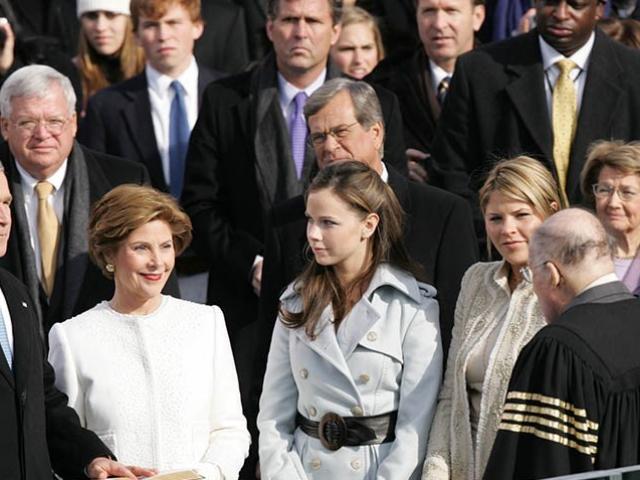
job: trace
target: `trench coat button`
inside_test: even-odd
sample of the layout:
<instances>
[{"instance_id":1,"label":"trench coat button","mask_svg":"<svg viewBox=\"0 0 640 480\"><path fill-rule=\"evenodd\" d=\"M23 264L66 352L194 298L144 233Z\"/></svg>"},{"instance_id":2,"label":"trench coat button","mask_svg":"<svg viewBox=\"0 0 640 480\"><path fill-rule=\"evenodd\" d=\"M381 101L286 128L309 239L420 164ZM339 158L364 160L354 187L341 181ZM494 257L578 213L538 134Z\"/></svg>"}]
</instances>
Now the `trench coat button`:
<instances>
[{"instance_id":1,"label":"trench coat button","mask_svg":"<svg viewBox=\"0 0 640 480\"><path fill-rule=\"evenodd\" d=\"M355 416L363 416L364 412L362 408L358 405L357 405L351 408L351 410L352 414Z\"/></svg>"},{"instance_id":2,"label":"trench coat button","mask_svg":"<svg viewBox=\"0 0 640 480\"><path fill-rule=\"evenodd\" d=\"M307 379L308 377L308 370L306 368L302 368L300 371L300 375L302 379Z\"/></svg>"},{"instance_id":3,"label":"trench coat button","mask_svg":"<svg viewBox=\"0 0 640 480\"><path fill-rule=\"evenodd\" d=\"M359 381L364 384L368 383L370 380L370 376L367 374L361 374L359 377Z\"/></svg>"},{"instance_id":4,"label":"trench coat button","mask_svg":"<svg viewBox=\"0 0 640 480\"><path fill-rule=\"evenodd\" d=\"M361 462L359 459L355 459L350 462L351 467L355 470L359 470L361 467Z\"/></svg>"},{"instance_id":5,"label":"trench coat button","mask_svg":"<svg viewBox=\"0 0 640 480\"><path fill-rule=\"evenodd\" d=\"M316 408L312 406L313 407L309 407L308 411L310 416L313 417L315 417L317 414L317 410Z\"/></svg>"},{"instance_id":6,"label":"trench coat button","mask_svg":"<svg viewBox=\"0 0 640 480\"><path fill-rule=\"evenodd\" d=\"M310 461L310 467L314 470L319 470L321 466L321 462L320 459L316 458L315 458Z\"/></svg>"},{"instance_id":7,"label":"trench coat button","mask_svg":"<svg viewBox=\"0 0 640 480\"><path fill-rule=\"evenodd\" d=\"M374 331L370 331L369 333L368 331L367 337L366 335L367 340L372 341L372 342L377 340L377 333Z\"/></svg>"}]
</instances>

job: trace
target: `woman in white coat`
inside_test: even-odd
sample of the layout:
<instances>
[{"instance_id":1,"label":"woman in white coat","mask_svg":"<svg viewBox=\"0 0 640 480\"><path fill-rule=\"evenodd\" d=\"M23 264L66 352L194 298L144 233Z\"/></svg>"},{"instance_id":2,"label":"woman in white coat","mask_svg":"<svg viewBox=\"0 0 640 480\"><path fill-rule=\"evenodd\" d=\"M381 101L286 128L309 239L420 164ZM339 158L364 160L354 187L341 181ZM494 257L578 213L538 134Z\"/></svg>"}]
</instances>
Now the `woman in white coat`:
<instances>
[{"instance_id":1,"label":"woman in white coat","mask_svg":"<svg viewBox=\"0 0 640 480\"><path fill-rule=\"evenodd\" d=\"M114 278L115 292L111 301L105 301L76 317L54 326L50 332L50 361L56 372L56 386L68 395L70 404L77 412L83 426L94 431L122 462L145 465L160 471L193 469L208 480L235 480L247 454L250 440L241 406L237 378L223 315L218 307L201 305L162 295L162 290L174 266L176 256L186 248L191 238L191 222L172 197L149 187L122 185L107 193L95 206L90 221L89 248L92 257L107 276Z\"/></svg>"},{"instance_id":2,"label":"woman in white coat","mask_svg":"<svg viewBox=\"0 0 640 480\"><path fill-rule=\"evenodd\" d=\"M443 367L438 325L438 308L433 287L417 282L411 272L413 268L402 245L402 211L392 191L375 172L360 162L348 161L326 166L315 178L307 193L306 206L308 219L307 236L314 259L282 296L280 315L274 330L258 417L260 461L262 480L329 479L416 479L419 475Z\"/></svg>"},{"instance_id":3,"label":"woman in white coat","mask_svg":"<svg viewBox=\"0 0 640 480\"><path fill-rule=\"evenodd\" d=\"M479 194L489 245L493 245L502 257L503 261L475 264L469 268L463 278L455 313L455 319L444 382L429 439L428 450L422 480L470 480L482 478L495 438L512 369L520 351L545 323L531 284L524 279L521 270L528 267L528 240L543 220L565 205L552 174L538 161L528 157L517 157L497 164L490 172Z\"/></svg>"}]
</instances>

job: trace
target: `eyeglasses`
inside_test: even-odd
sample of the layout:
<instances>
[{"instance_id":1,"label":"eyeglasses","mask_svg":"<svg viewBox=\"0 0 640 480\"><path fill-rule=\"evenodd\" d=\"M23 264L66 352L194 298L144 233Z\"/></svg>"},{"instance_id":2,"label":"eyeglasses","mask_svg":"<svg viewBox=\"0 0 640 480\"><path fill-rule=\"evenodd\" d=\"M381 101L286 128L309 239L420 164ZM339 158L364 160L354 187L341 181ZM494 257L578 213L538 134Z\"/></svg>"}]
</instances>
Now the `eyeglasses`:
<instances>
[{"instance_id":1,"label":"eyeglasses","mask_svg":"<svg viewBox=\"0 0 640 480\"><path fill-rule=\"evenodd\" d=\"M61 118L49 118L40 120L32 119L23 119L13 123L19 129L26 133L31 134L42 124L47 132L53 135L60 135L68 123L69 119Z\"/></svg>"},{"instance_id":2,"label":"eyeglasses","mask_svg":"<svg viewBox=\"0 0 640 480\"><path fill-rule=\"evenodd\" d=\"M533 278L532 267L528 266L524 266L526 267L522 267L519 271L526 283L533 283ZM536 268L542 266L550 262L550 260L546 260L546 261L541 262L534 267Z\"/></svg>"},{"instance_id":3,"label":"eyeglasses","mask_svg":"<svg viewBox=\"0 0 640 480\"><path fill-rule=\"evenodd\" d=\"M602 199L608 199L616 192L621 201L626 202L632 201L638 194L639 192L628 187L613 187L609 185L597 184L597 183L592 185L593 193L597 198Z\"/></svg>"},{"instance_id":4,"label":"eyeglasses","mask_svg":"<svg viewBox=\"0 0 640 480\"><path fill-rule=\"evenodd\" d=\"M326 141L329 136L333 137L337 141L343 140L348 137L351 132L351 128L360 123L357 121L348 125L341 125L331 128L324 132L320 132L312 133L308 136L308 140L310 144L316 147L323 145Z\"/></svg>"}]
</instances>

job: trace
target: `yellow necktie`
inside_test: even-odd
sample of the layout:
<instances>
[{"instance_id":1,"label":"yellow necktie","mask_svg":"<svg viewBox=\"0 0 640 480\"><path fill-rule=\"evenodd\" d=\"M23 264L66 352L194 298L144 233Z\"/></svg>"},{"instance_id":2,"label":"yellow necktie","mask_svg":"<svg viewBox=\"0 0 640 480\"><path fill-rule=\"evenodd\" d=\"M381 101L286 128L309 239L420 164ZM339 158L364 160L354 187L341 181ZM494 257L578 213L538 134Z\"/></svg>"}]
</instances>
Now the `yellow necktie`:
<instances>
[{"instance_id":1,"label":"yellow necktie","mask_svg":"<svg viewBox=\"0 0 640 480\"><path fill-rule=\"evenodd\" d=\"M56 270L57 251L58 247L59 227L58 220L52 206L48 200L54 189L53 185L45 181L36 184L35 189L38 199L37 224L38 222L38 234L42 267L42 282L48 297L51 297L53 289Z\"/></svg>"},{"instance_id":2,"label":"yellow necktie","mask_svg":"<svg viewBox=\"0 0 640 480\"><path fill-rule=\"evenodd\" d=\"M566 191L566 181L570 158L571 148L577 124L576 113L577 108L575 87L573 81L570 77L570 72L578 66L570 59L564 59L555 63L560 70L560 74L556 81L553 91L552 104L553 150L554 161L558 175L559 185L562 191Z\"/></svg>"}]
</instances>

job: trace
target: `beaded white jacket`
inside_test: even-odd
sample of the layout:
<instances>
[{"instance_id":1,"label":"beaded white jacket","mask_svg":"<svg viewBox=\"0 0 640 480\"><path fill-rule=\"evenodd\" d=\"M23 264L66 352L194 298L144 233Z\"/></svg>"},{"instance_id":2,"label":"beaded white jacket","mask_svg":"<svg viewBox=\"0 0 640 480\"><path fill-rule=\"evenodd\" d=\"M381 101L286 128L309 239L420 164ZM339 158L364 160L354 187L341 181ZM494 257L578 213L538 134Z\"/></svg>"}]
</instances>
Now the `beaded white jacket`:
<instances>
[{"instance_id":1,"label":"beaded white jacket","mask_svg":"<svg viewBox=\"0 0 640 480\"><path fill-rule=\"evenodd\" d=\"M519 352L545 323L531 284L523 281L511 292L508 283L508 269L504 262L476 263L468 269L463 278L456 308L454 325L443 385L440 392L439 401L429 437L427 453L422 476L422 480L473 480L482 478L494 442L511 373ZM475 448L472 440L469 400L466 377L467 363L477 342L489 335L495 324L503 319L495 346L491 352L483 385L480 411Z\"/></svg>"},{"instance_id":2,"label":"beaded white jacket","mask_svg":"<svg viewBox=\"0 0 640 480\"><path fill-rule=\"evenodd\" d=\"M122 463L155 468L161 471L180 469L195 469L208 479L236 479L248 451L250 439L242 411L235 368L222 312L218 307L201 305L165 296L160 307L147 316L121 315L104 302L76 317L55 325L50 332L50 348L49 359L56 372L56 386L69 396L69 405L76 410L83 426L94 431Z\"/></svg>"}]
</instances>

